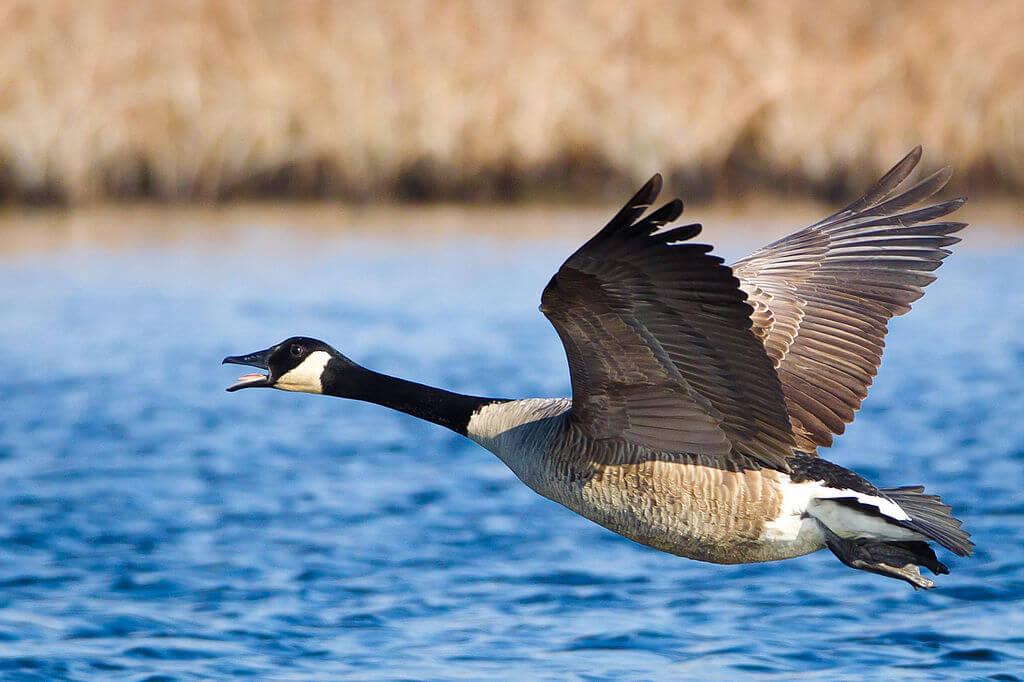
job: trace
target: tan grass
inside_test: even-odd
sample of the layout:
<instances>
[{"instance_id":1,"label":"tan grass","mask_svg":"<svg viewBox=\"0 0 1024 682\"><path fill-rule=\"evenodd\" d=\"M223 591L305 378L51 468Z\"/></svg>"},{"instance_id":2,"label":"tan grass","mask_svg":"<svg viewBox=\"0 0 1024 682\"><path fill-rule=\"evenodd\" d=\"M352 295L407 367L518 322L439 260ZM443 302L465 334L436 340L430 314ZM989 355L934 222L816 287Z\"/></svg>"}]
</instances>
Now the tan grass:
<instances>
[{"instance_id":1,"label":"tan grass","mask_svg":"<svg viewBox=\"0 0 1024 682\"><path fill-rule=\"evenodd\" d=\"M657 169L675 174L676 181L710 189L768 185L793 190L842 191L869 180L917 142L926 145L926 163L953 163L962 187L1022 190L1024 181L1024 2L1013 0L875 2L801 1L697 2L597 0L353 0L344 2L225 0L169 2L126 0L3 0L0 11L0 188L8 197L64 199L73 202L138 195L169 199L211 199L264 192L298 196L517 196L553 183L579 183L598 195L608 183L635 182Z\"/></svg>"}]
</instances>

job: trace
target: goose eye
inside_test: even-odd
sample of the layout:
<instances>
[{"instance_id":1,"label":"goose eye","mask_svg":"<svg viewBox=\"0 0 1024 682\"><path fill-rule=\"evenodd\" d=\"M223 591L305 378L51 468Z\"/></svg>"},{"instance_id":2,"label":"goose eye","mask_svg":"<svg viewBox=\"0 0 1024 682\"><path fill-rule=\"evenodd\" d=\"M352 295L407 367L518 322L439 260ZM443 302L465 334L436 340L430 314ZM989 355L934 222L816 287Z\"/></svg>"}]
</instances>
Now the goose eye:
<instances>
[{"instance_id":1,"label":"goose eye","mask_svg":"<svg viewBox=\"0 0 1024 682\"><path fill-rule=\"evenodd\" d=\"M297 345L292 345L290 349L291 354L296 357L301 357L304 352L304 347Z\"/></svg>"}]
</instances>

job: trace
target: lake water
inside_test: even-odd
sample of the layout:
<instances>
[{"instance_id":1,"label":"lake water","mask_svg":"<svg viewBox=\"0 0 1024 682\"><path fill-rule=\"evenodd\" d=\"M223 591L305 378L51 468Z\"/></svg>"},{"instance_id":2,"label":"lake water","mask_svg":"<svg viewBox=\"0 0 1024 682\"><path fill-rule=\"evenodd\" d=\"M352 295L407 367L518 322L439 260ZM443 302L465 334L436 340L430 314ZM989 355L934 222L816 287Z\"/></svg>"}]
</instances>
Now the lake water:
<instances>
[{"instance_id":1,"label":"lake water","mask_svg":"<svg viewBox=\"0 0 1024 682\"><path fill-rule=\"evenodd\" d=\"M895 320L879 378L856 422L827 456L882 485L925 484L952 504L979 546L973 559L941 555L953 571L929 592L843 566L828 551L785 562L729 567L694 562L635 545L530 492L490 454L449 432L375 406L273 391L223 392L240 368L220 366L222 356L260 349L293 334L316 335L371 368L470 393L512 397L567 395L568 377L558 338L536 308L542 286L581 234L506 238L456 231L423 238L409 232L286 231L272 226L223 228L215 238L198 238L203 225L181 229L194 237L103 242L69 231L45 248L0 252L0 676L4 679L190 680L239 677L258 679L874 679L1024 679L1024 290L1019 285L1024 247L969 243L951 258L912 315ZM741 256L744 246L733 239L727 254Z\"/></svg>"}]
</instances>

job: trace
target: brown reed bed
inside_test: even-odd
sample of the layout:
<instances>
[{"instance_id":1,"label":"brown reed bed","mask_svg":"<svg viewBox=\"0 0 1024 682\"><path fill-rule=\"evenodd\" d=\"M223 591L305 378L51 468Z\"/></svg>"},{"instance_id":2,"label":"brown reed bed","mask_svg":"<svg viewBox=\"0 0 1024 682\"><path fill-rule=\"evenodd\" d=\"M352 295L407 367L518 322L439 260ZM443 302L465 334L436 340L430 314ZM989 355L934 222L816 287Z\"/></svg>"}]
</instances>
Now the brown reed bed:
<instances>
[{"instance_id":1,"label":"brown reed bed","mask_svg":"<svg viewBox=\"0 0 1024 682\"><path fill-rule=\"evenodd\" d=\"M358 199L486 199L547 198L559 191L592 198L620 192L658 169L690 196L754 188L837 197L863 185L916 143L926 145L925 164L954 163L959 190L1021 192L1024 185L1024 3L1015 0L818 2L757 0L716 3L602 0L484 0L324 1L188 0L180 2L4 0L0 7L0 198L79 203L139 196L164 200L213 200L261 196Z\"/></svg>"}]
</instances>

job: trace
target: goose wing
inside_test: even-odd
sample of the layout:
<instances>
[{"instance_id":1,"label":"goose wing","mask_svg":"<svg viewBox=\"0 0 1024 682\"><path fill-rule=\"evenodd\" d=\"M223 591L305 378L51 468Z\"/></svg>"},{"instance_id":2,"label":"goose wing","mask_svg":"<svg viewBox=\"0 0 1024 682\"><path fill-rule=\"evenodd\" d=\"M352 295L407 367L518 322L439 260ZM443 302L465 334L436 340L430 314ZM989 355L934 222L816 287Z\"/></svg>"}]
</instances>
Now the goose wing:
<instances>
[{"instance_id":1,"label":"goose wing","mask_svg":"<svg viewBox=\"0 0 1024 682\"><path fill-rule=\"evenodd\" d=\"M696 224L658 231L681 215L682 203L677 199L641 218L660 192L661 176L654 176L601 231L568 258L543 291L541 308L560 336L568 357L572 386L572 408L568 416L593 439L617 439L665 452L703 454L720 458L724 465L750 464L751 458L769 467L785 470L794 445L781 387L763 346L751 331L751 308L730 269L705 245L688 242L702 229Z\"/></svg>"},{"instance_id":2,"label":"goose wing","mask_svg":"<svg viewBox=\"0 0 1024 682\"><path fill-rule=\"evenodd\" d=\"M947 183L952 171L946 167L901 191L901 186L922 156L918 146L875 184L863 197L826 219L760 249L731 266L753 308L753 329L777 369L798 446L809 452L832 443L833 435L842 434L864 398L880 363L889 318L909 312L910 304L922 296L924 287L935 279L933 272L960 239L952 235L967 226L958 222L930 222L957 210L966 199L960 198L910 210L905 210L931 197Z\"/></svg>"}]
</instances>

